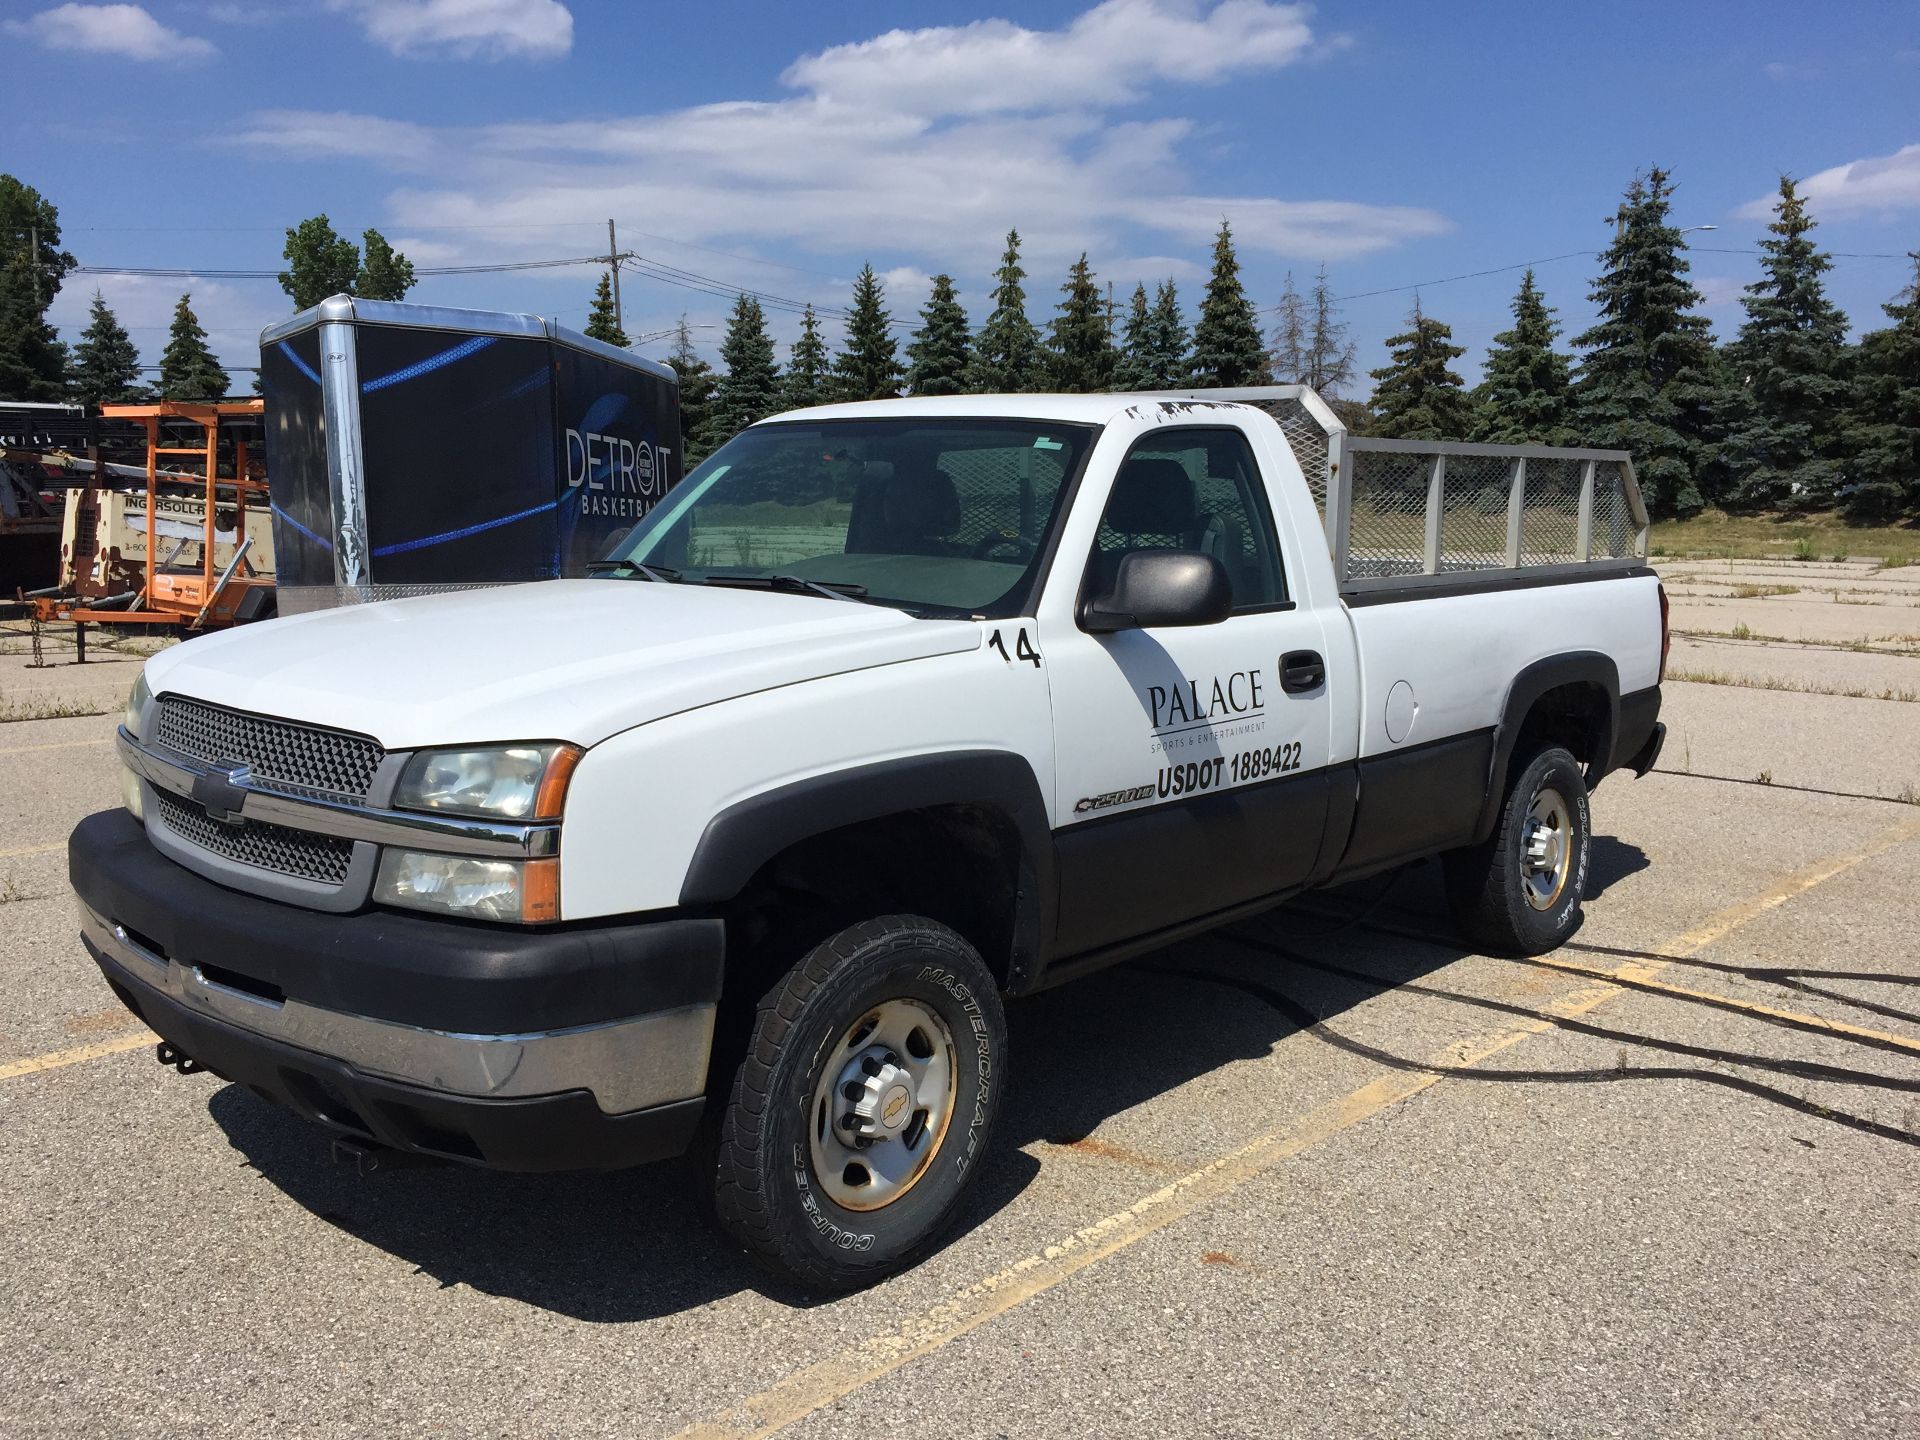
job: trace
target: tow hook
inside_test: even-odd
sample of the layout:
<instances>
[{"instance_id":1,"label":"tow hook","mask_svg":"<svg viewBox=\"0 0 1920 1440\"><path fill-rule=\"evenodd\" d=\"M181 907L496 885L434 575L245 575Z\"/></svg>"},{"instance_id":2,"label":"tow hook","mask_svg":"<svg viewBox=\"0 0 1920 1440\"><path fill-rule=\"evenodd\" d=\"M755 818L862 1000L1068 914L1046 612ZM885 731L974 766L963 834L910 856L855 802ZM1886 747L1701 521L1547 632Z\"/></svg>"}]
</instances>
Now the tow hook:
<instances>
[{"instance_id":1,"label":"tow hook","mask_svg":"<svg viewBox=\"0 0 1920 1440\"><path fill-rule=\"evenodd\" d=\"M428 1157L411 1154L380 1145L336 1136L331 1143L331 1158L335 1164L351 1168L358 1176L365 1178L378 1173L397 1169L422 1167L433 1163Z\"/></svg>"},{"instance_id":2,"label":"tow hook","mask_svg":"<svg viewBox=\"0 0 1920 1440\"><path fill-rule=\"evenodd\" d=\"M183 1076L202 1072L205 1068L201 1063L191 1057L183 1050L169 1042L162 1040L156 1046L156 1058L161 1065L170 1067Z\"/></svg>"}]
</instances>

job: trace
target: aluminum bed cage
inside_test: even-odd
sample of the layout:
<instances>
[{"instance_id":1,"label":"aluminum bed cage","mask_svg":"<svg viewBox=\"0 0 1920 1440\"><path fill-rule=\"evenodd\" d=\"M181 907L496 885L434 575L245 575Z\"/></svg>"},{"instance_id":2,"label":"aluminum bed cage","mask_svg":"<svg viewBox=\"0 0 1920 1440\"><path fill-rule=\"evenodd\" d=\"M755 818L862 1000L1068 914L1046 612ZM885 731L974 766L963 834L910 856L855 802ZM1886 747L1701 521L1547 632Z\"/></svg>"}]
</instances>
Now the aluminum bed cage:
<instances>
[{"instance_id":1,"label":"aluminum bed cage","mask_svg":"<svg viewBox=\"0 0 1920 1440\"><path fill-rule=\"evenodd\" d=\"M1161 398L1248 404L1267 412L1282 429L1319 506L1340 590L1348 596L1454 584L1466 579L1569 577L1640 566L1646 554L1649 521L1628 452L1618 450L1354 436L1322 397L1306 385L1288 385L1140 392Z\"/></svg>"}]
</instances>

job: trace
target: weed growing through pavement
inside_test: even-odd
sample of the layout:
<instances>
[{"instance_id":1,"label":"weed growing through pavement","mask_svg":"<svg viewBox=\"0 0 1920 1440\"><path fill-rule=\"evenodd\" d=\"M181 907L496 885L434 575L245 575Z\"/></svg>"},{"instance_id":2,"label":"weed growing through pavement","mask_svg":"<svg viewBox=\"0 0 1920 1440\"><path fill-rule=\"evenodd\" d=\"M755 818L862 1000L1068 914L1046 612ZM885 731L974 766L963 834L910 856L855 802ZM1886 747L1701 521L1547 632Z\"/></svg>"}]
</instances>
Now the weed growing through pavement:
<instances>
[{"instance_id":1,"label":"weed growing through pavement","mask_svg":"<svg viewBox=\"0 0 1920 1440\"><path fill-rule=\"evenodd\" d=\"M72 699L29 699L22 701L0 696L0 723L50 719L74 718L109 714L121 708L118 704L103 704L97 701Z\"/></svg>"},{"instance_id":2,"label":"weed growing through pavement","mask_svg":"<svg viewBox=\"0 0 1920 1440\"><path fill-rule=\"evenodd\" d=\"M28 893L20 889L11 877L0 879L0 906L26 900L32 898Z\"/></svg>"},{"instance_id":3,"label":"weed growing through pavement","mask_svg":"<svg viewBox=\"0 0 1920 1440\"><path fill-rule=\"evenodd\" d=\"M1825 686L1802 681L1733 675L1723 671L1706 671L1675 668L1669 670L1666 678L1670 681L1739 688L1749 688L1782 692L1920 704L1920 690L1898 687L1881 688Z\"/></svg>"},{"instance_id":4,"label":"weed growing through pavement","mask_svg":"<svg viewBox=\"0 0 1920 1440\"><path fill-rule=\"evenodd\" d=\"M1757 783L1761 785L1771 785L1773 781L1771 770L1761 770L1755 778Z\"/></svg>"},{"instance_id":5,"label":"weed growing through pavement","mask_svg":"<svg viewBox=\"0 0 1920 1440\"><path fill-rule=\"evenodd\" d=\"M1791 556L1795 561L1808 562L1818 559L1818 551L1817 547L1811 538L1803 536L1795 541L1791 551Z\"/></svg>"}]
</instances>

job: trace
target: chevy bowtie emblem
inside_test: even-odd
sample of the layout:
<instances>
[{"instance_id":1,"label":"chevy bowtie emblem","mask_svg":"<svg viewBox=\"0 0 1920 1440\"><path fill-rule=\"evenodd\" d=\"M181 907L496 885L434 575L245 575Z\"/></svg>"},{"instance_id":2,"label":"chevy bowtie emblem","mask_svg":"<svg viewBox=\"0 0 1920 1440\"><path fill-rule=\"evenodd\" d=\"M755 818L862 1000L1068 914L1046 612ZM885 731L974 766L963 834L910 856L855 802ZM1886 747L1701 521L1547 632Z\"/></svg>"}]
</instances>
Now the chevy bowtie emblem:
<instances>
[{"instance_id":1,"label":"chevy bowtie emblem","mask_svg":"<svg viewBox=\"0 0 1920 1440\"><path fill-rule=\"evenodd\" d=\"M204 808L209 818L224 825L236 826L243 823L241 812L251 781L250 767L244 763L217 767L195 778L192 788L192 798Z\"/></svg>"}]
</instances>

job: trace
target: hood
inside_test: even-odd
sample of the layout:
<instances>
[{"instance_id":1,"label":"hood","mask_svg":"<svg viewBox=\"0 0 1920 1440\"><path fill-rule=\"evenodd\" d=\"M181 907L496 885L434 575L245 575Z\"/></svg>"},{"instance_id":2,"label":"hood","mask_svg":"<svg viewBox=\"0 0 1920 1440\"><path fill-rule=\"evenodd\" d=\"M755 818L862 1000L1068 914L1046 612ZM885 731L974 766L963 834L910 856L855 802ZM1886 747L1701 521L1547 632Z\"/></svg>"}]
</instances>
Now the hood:
<instances>
[{"instance_id":1,"label":"hood","mask_svg":"<svg viewBox=\"0 0 1920 1440\"><path fill-rule=\"evenodd\" d=\"M189 641L150 660L145 671L153 694L178 693L237 709L370 734L389 749L552 738L589 746L635 725L730 698L845 672L978 648L979 628L969 621L915 619L891 608L773 592L609 579L550 581L343 607L242 627Z\"/></svg>"}]
</instances>

